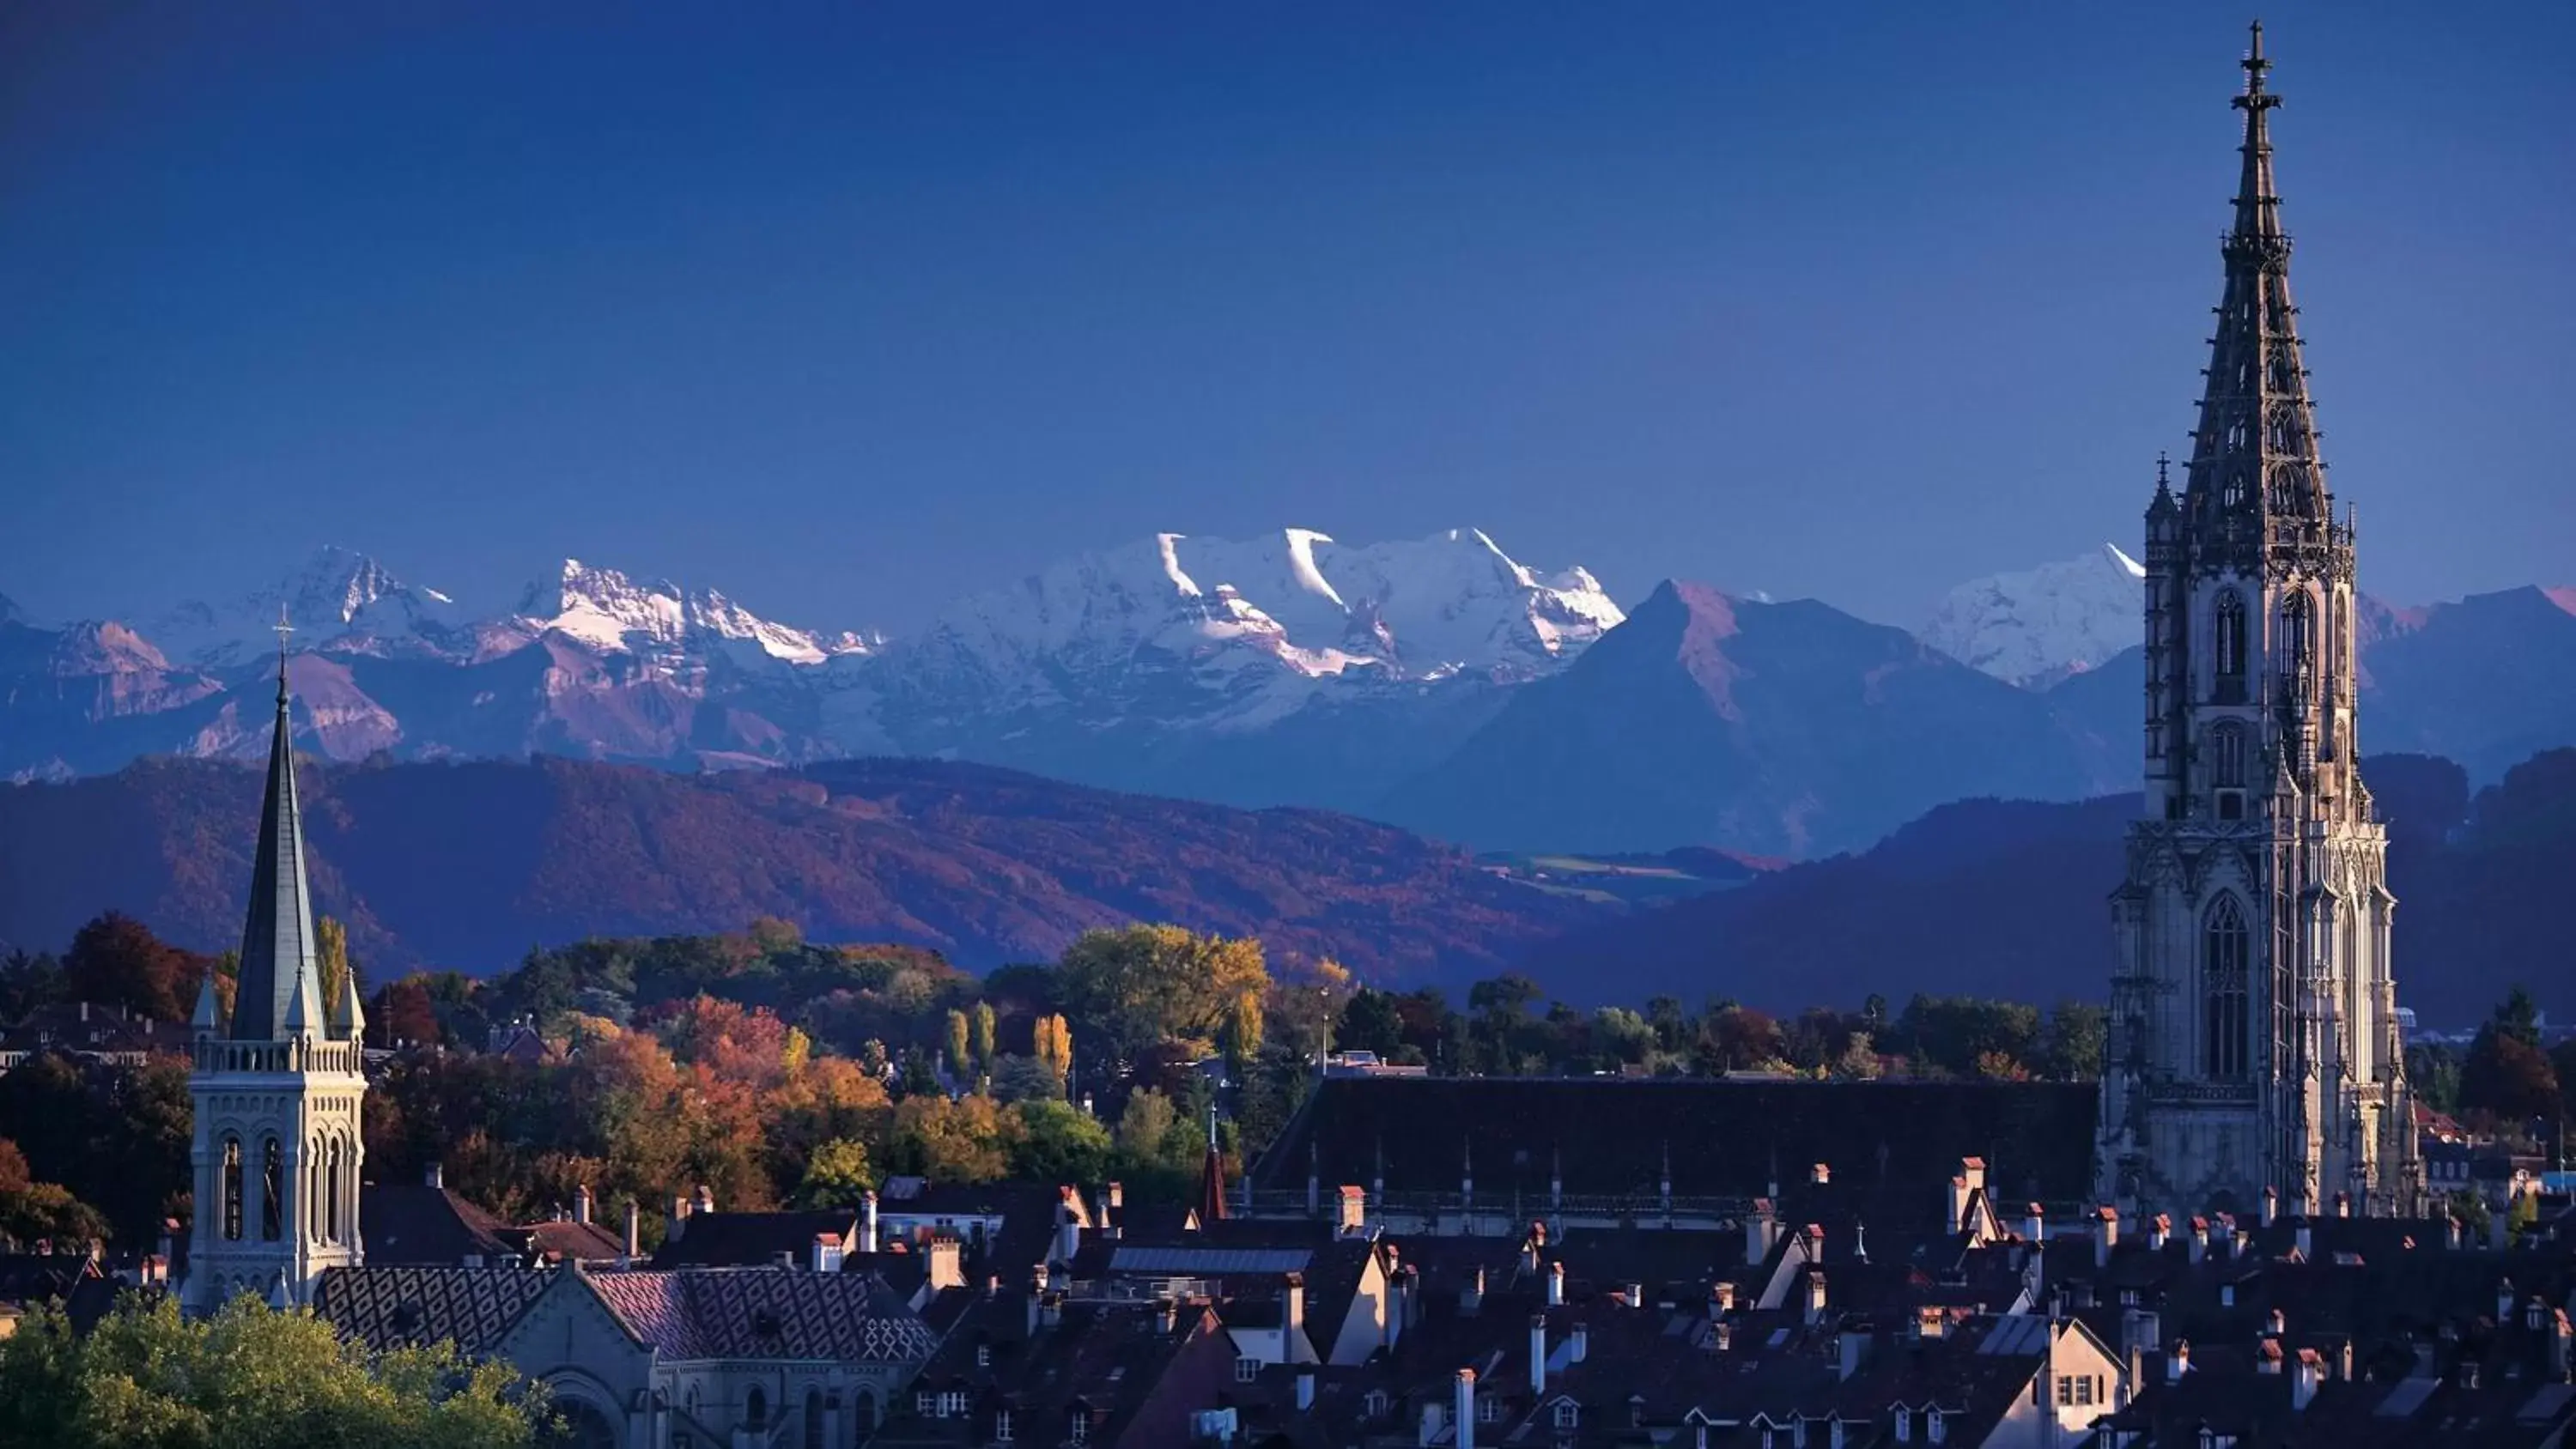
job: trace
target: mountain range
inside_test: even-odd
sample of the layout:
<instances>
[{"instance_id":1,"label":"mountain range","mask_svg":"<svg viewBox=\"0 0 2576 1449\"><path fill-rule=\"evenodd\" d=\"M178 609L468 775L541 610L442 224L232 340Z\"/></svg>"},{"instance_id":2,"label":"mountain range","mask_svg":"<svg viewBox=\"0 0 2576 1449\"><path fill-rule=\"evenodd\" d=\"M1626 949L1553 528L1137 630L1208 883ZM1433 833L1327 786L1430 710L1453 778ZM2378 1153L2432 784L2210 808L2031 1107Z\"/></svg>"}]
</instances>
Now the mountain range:
<instances>
[{"instance_id":1,"label":"mountain range","mask_svg":"<svg viewBox=\"0 0 2576 1449\"><path fill-rule=\"evenodd\" d=\"M1629 617L1583 568L1533 569L1472 528L1357 548L1300 528L1243 542L1165 534L1056 563L1014 586L956 601L916 635L788 626L724 595L568 559L501 608L478 613L348 550L325 549L289 578L223 605L192 604L146 617L40 624L0 600L0 775L26 780L94 776L151 755L250 759L265 748L279 619L285 620L300 745L329 759L512 759L544 754L710 771L883 755L973 760L1102 787L1251 807L1301 805L1359 813L1485 848L1650 850L1697 844L1783 857L1858 849L1940 801L1982 795L2071 800L2135 787L2140 694L2138 566L2117 548L1960 585L1910 634L1809 600L1776 602L1667 582ZM2576 742L2576 591L2528 588L2414 609L2371 603L2364 643L2363 740L2458 759L2483 783L2539 749Z\"/></svg>"}]
</instances>

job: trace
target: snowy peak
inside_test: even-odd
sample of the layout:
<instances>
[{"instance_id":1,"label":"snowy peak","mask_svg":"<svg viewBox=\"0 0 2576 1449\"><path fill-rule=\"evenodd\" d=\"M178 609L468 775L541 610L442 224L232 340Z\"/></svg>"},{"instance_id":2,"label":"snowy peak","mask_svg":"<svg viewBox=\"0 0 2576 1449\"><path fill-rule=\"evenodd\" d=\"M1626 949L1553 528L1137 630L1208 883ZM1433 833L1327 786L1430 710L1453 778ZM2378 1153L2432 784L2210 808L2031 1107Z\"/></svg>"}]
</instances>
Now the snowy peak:
<instances>
[{"instance_id":1,"label":"snowy peak","mask_svg":"<svg viewBox=\"0 0 2576 1449\"><path fill-rule=\"evenodd\" d=\"M275 650L280 620L290 627L296 648L384 654L444 652L466 621L452 599L436 590L407 584L370 557L332 544L321 548L281 583L222 605L190 600L145 625L142 633L172 659L217 669L239 666Z\"/></svg>"},{"instance_id":2,"label":"snowy peak","mask_svg":"<svg viewBox=\"0 0 2576 1449\"><path fill-rule=\"evenodd\" d=\"M1461 528L1416 541L1348 547L1316 529L1290 528L1242 541L1163 533L1130 545L1058 561L1015 587L970 597L946 611L913 653L941 673L967 668L997 678L1040 670L1121 665L1150 650L1222 672L1263 662L1310 680L1360 668L1384 677L1429 678L1468 670L1522 677L1547 670L1594 640L1624 617L1593 576L1578 567L1543 576L1513 560L1480 531Z\"/></svg>"},{"instance_id":3,"label":"snowy peak","mask_svg":"<svg viewBox=\"0 0 2576 1449\"><path fill-rule=\"evenodd\" d=\"M2144 567L2117 547L2107 544L2076 558L1974 580L1956 587L1940 603L1918 635L1925 643L1984 672L2026 686L2043 687L2071 674L2093 668L2141 641Z\"/></svg>"},{"instance_id":4,"label":"snowy peak","mask_svg":"<svg viewBox=\"0 0 2576 1449\"><path fill-rule=\"evenodd\" d=\"M869 653L878 641L856 632L817 633L762 619L715 589L688 591L667 580L639 581L617 570L566 558L552 578L533 582L522 595L513 621L528 634L560 633L603 653L670 654L702 645L725 647L748 663L765 658L793 665L817 665L836 655Z\"/></svg>"}]
</instances>

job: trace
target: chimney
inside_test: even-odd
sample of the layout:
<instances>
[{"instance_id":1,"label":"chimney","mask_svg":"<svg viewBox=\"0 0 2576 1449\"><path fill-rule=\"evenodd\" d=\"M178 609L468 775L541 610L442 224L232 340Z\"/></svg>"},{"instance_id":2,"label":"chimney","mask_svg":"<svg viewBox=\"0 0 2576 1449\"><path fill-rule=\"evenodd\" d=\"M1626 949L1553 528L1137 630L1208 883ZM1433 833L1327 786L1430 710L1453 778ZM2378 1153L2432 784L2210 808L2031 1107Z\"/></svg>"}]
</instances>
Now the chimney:
<instances>
[{"instance_id":1,"label":"chimney","mask_svg":"<svg viewBox=\"0 0 2576 1449\"><path fill-rule=\"evenodd\" d=\"M1169 1337L1177 1331L1179 1307L1178 1301L1170 1297L1161 1297L1154 1300L1159 1330L1163 1336Z\"/></svg>"},{"instance_id":2,"label":"chimney","mask_svg":"<svg viewBox=\"0 0 2576 1449\"><path fill-rule=\"evenodd\" d=\"M2210 1225L2205 1217L2195 1216L2190 1219L2191 1240L2189 1247L2189 1260L2196 1265L2206 1258L2210 1236Z\"/></svg>"},{"instance_id":3,"label":"chimney","mask_svg":"<svg viewBox=\"0 0 2576 1449\"><path fill-rule=\"evenodd\" d=\"M1757 1199L1752 1212L1745 1220L1746 1242L1745 1259L1750 1266L1765 1263L1777 1238L1777 1219L1772 1200L1768 1197Z\"/></svg>"},{"instance_id":4,"label":"chimney","mask_svg":"<svg viewBox=\"0 0 2576 1449\"><path fill-rule=\"evenodd\" d=\"M1080 1242L1080 1216L1077 1210L1077 1192L1072 1186L1062 1186L1059 1190L1059 1198L1056 1210L1056 1237L1053 1260L1070 1264L1078 1253Z\"/></svg>"},{"instance_id":5,"label":"chimney","mask_svg":"<svg viewBox=\"0 0 2576 1449\"><path fill-rule=\"evenodd\" d=\"M1298 1412L1310 1412L1313 1408L1317 1373L1312 1365L1300 1365L1295 1376L1295 1404Z\"/></svg>"},{"instance_id":6,"label":"chimney","mask_svg":"<svg viewBox=\"0 0 2576 1449\"><path fill-rule=\"evenodd\" d=\"M2096 1208L2094 1236L2096 1268L2100 1269L2108 1266L2118 1238L2119 1216L2117 1209L2109 1205L2102 1205Z\"/></svg>"},{"instance_id":7,"label":"chimney","mask_svg":"<svg viewBox=\"0 0 2576 1449\"><path fill-rule=\"evenodd\" d=\"M1959 1232L1964 1224L1968 1198L1968 1189L1965 1177L1954 1175L1947 1183L1945 1191L1945 1213L1944 1233Z\"/></svg>"},{"instance_id":8,"label":"chimney","mask_svg":"<svg viewBox=\"0 0 2576 1449\"><path fill-rule=\"evenodd\" d=\"M1971 1193L1983 1191L1987 1185L1987 1165L1983 1158L1971 1156L1962 1159L1960 1176Z\"/></svg>"},{"instance_id":9,"label":"chimney","mask_svg":"<svg viewBox=\"0 0 2576 1449\"><path fill-rule=\"evenodd\" d=\"M2023 1235L2028 1242L2036 1246L2044 1246L2046 1240L2043 1209L2040 1203L2032 1202L2026 1205L2023 1223Z\"/></svg>"},{"instance_id":10,"label":"chimney","mask_svg":"<svg viewBox=\"0 0 2576 1449\"><path fill-rule=\"evenodd\" d=\"M2450 1216L2447 1220L2447 1245L2449 1249L2457 1250L2463 1247L2464 1233L2464 1225L2457 1216Z\"/></svg>"},{"instance_id":11,"label":"chimney","mask_svg":"<svg viewBox=\"0 0 2576 1449\"><path fill-rule=\"evenodd\" d=\"M577 1185L573 1203L573 1221L578 1224L587 1225L591 1224L593 1218L594 1200L590 1187L585 1183Z\"/></svg>"},{"instance_id":12,"label":"chimney","mask_svg":"<svg viewBox=\"0 0 2576 1449\"><path fill-rule=\"evenodd\" d=\"M835 1272L840 1270L844 1254L840 1238L835 1234L827 1231L817 1233L811 1245L810 1260L813 1272Z\"/></svg>"},{"instance_id":13,"label":"chimney","mask_svg":"<svg viewBox=\"0 0 2576 1449\"><path fill-rule=\"evenodd\" d=\"M1283 1357L1295 1354L1293 1343L1304 1331L1305 1286L1302 1273L1288 1272L1282 1278L1282 1296L1285 1329L1283 1347Z\"/></svg>"},{"instance_id":14,"label":"chimney","mask_svg":"<svg viewBox=\"0 0 2576 1449\"><path fill-rule=\"evenodd\" d=\"M2307 1220L2303 1218L2299 1222L2295 1232L2295 1244L2296 1252L2302 1260L2312 1260L2313 1252L2312 1228Z\"/></svg>"},{"instance_id":15,"label":"chimney","mask_svg":"<svg viewBox=\"0 0 2576 1449\"><path fill-rule=\"evenodd\" d=\"M2169 1243L2171 1226L2170 1215L2159 1213L2149 1220L2147 1245L2150 1252L2162 1253Z\"/></svg>"},{"instance_id":16,"label":"chimney","mask_svg":"<svg viewBox=\"0 0 2576 1449\"><path fill-rule=\"evenodd\" d=\"M1546 1376L1546 1318L1544 1314L1532 1314L1529 1324L1529 1356L1528 1367L1529 1381L1534 1394L1544 1392Z\"/></svg>"},{"instance_id":17,"label":"chimney","mask_svg":"<svg viewBox=\"0 0 2576 1449\"><path fill-rule=\"evenodd\" d=\"M1549 1263L1546 1284L1546 1301L1549 1306L1562 1306L1565 1301L1565 1270L1562 1261Z\"/></svg>"},{"instance_id":18,"label":"chimney","mask_svg":"<svg viewBox=\"0 0 2576 1449\"><path fill-rule=\"evenodd\" d=\"M1939 1340L1946 1334L1947 1314L1937 1305L1923 1305L1918 1308L1913 1324L1914 1333L1917 1338L1928 1340Z\"/></svg>"},{"instance_id":19,"label":"chimney","mask_svg":"<svg viewBox=\"0 0 2576 1449\"><path fill-rule=\"evenodd\" d=\"M873 1255L881 1251L879 1201L876 1191L868 1190L863 1192L861 1207L858 1251L864 1254Z\"/></svg>"},{"instance_id":20,"label":"chimney","mask_svg":"<svg viewBox=\"0 0 2576 1449\"><path fill-rule=\"evenodd\" d=\"M2234 1227L2231 1239L2232 1256L2240 1262L2250 1256L2252 1250L2251 1231L2240 1223Z\"/></svg>"},{"instance_id":21,"label":"chimney","mask_svg":"<svg viewBox=\"0 0 2576 1449\"><path fill-rule=\"evenodd\" d=\"M2351 1201L2350 1194L2345 1191L2338 1191L2334 1197L2334 1215L2338 1218L2348 1218L2351 1214Z\"/></svg>"},{"instance_id":22,"label":"chimney","mask_svg":"<svg viewBox=\"0 0 2576 1449\"><path fill-rule=\"evenodd\" d=\"M2263 1189L2262 1196L2261 1225L2267 1229L2273 1226L2278 1219L2279 1199L2277 1188L2268 1185Z\"/></svg>"},{"instance_id":23,"label":"chimney","mask_svg":"<svg viewBox=\"0 0 2576 1449\"><path fill-rule=\"evenodd\" d=\"M1048 1292L1049 1276L1048 1265L1042 1262L1033 1267L1025 1307L1025 1333L1034 1338L1042 1323L1042 1302Z\"/></svg>"},{"instance_id":24,"label":"chimney","mask_svg":"<svg viewBox=\"0 0 2576 1449\"><path fill-rule=\"evenodd\" d=\"M1830 1169L1828 1164L1824 1162L1815 1162L1811 1169L1811 1184L1818 1186L1830 1185Z\"/></svg>"},{"instance_id":25,"label":"chimney","mask_svg":"<svg viewBox=\"0 0 2576 1449\"><path fill-rule=\"evenodd\" d=\"M2515 1289L2511 1279L2506 1278L2500 1281L2496 1296L2496 1307L2495 1322L2500 1329L2511 1323Z\"/></svg>"},{"instance_id":26,"label":"chimney","mask_svg":"<svg viewBox=\"0 0 2576 1449\"><path fill-rule=\"evenodd\" d=\"M1568 1361L1573 1364L1583 1363L1588 1358L1588 1323L1578 1321L1571 1326L1568 1345Z\"/></svg>"},{"instance_id":27,"label":"chimney","mask_svg":"<svg viewBox=\"0 0 2576 1449\"><path fill-rule=\"evenodd\" d=\"M2168 1382L2178 1383L2190 1370L2190 1349L2187 1341L2178 1339L2172 1349L2168 1363Z\"/></svg>"},{"instance_id":28,"label":"chimney","mask_svg":"<svg viewBox=\"0 0 2576 1449\"><path fill-rule=\"evenodd\" d=\"M1531 1231L1524 1239L1521 1257L1521 1271L1526 1274L1536 1274L1540 1266L1541 1245L1544 1231L1543 1226L1534 1224Z\"/></svg>"},{"instance_id":29,"label":"chimney","mask_svg":"<svg viewBox=\"0 0 2576 1449\"><path fill-rule=\"evenodd\" d=\"M1714 1323L1710 1339L1710 1348L1716 1352L1723 1353L1731 1351L1732 1323L1722 1320Z\"/></svg>"},{"instance_id":30,"label":"chimney","mask_svg":"<svg viewBox=\"0 0 2576 1449\"><path fill-rule=\"evenodd\" d=\"M716 1212L716 1203L710 1188L704 1184L700 1184L696 1187L692 1211L697 1214L710 1214Z\"/></svg>"},{"instance_id":31,"label":"chimney","mask_svg":"<svg viewBox=\"0 0 2576 1449\"><path fill-rule=\"evenodd\" d=\"M2286 1333L2286 1316L2282 1309L2275 1307L2267 1315L2266 1334L2276 1338L2283 1337Z\"/></svg>"},{"instance_id":32,"label":"chimney","mask_svg":"<svg viewBox=\"0 0 2576 1449\"><path fill-rule=\"evenodd\" d=\"M1041 1328L1051 1330L1060 1326L1065 1294L1059 1291L1050 1291L1039 1300Z\"/></svg>"},{"instance_id":33,"label":"chimney","mask_svg":"<svg viewBox=\"0 0 2576 1449\"><path fill-rule=\"evenodd\" d=\"M1820 1322L1826 1314L1827 1292L1824 1276L1820 1269L1811 1269L1806 1277L1804 1321L1811 1325Z\"/></svg>"},{"instance_id":34,"label":"chimney","mask_svg":"<svg viewBox=\"0 0 2576 1449\"><path fill-rule=\"evenodd\" d=\"M2257 1348L2257 1372L2266 1375L2279 1375L2283 1370L2284 1350L2278 1339L2264 1339Z\"/></svg>"},{"instance_id":35,"label":"chimney","mask_svg":"<svg viewBox=\"0 0 2576 1449\"><path fill-rule=\"evenodd\" d=\"M427 1187L434 1189L443 1189L443 1165L437 1161L431 1161L424 1170L424 1182Z\"/></svg>"},{"instance_id":36,"label":"chimney","mask_svg":"<svg viewBox=\"0 0 2576 1449\"><path fill-rule=\"evenodd\" d=\"M1473 1435L1476 1374L1472 1368L1461 1368L1455 1372L1454 1411L1456 1449L1473 1449Z\"/></svg>"},{"instance_id":37,"label":"chimney","mask_svg":"<svg viewBox=\"0 0 2576 1449\"><path fill-rule=\"evenodd\" d=\"M1341 1186L1338 1191L1337 1231L1346 1237L1365 1233L1367 1216L1367 1194L1364 1188L1354 1184Z\"/></svg>"},{"instance_id":38,"label":"chimney","mask_svg":"<svg viewBox=\"0 0 2576 1449\"><path fill-rule=\"evenodd\" d=\"M2316 1396L2324 1376L2322 1359L2314 1349L2303 1349L2298 1352L2292 1391L2293 1410L2304 1411Z\"/></svg>"},{"instance_id":39,"label":"chimney","mask_svg":"<svg viewBox=\"0 0 2576 1449\"><path fill-rule=\"evenodd\" d=\"M953 1233L942 1232L931 1236L923 1245L925 1282L932 1291L951 1287L964 1288L966 1284L962 1269L961 1245Z\"/></svg>"},{"instance_id":40,"label":"chimney","mask_svg":"<svg viewBox=\"0 0 2576 1449\"><path fill-rule=\"evenodd\" d=\"M629 1266L640 1257L640 1201L630 1195L627 1199L621 1261L622 1265Z\"/></svg>"},{"instance_id":41,"label":"chimney","mask_svg":"<svg viewBox=\"0 0 2576 1449\"><path fill-rule=\"evenodd\" d=\"M669 1224L666 1233L666 1242L676 1242L683 1236L688 1218L691 1214L691 1200L685 1195L675 1195L672 1201Z\"/></svg>"},{"instance_id":42,"label":"chimney","mask_svg":"<svg viewBox=\"0 0 2576 1449\"><path fill-rule=\"evenodd\" d=\"M1485 1290L1485 1270L1480 1266L1473 1270L1467 1285L1460 1297L1460 1312L1464 1315L1472 1315L1480 1312Z\"/></svg>"},{"instance_id":43,"label":"chimney","mask_svg":"<svg viewBox=\"0 0 2576 1449\"><path fill-rule=\"evenodd\" d=\"M1732 1312L1735 1306L1736 1288L1731 1281L1720 1281L1713 1284L1711 1292L1711 1314L1713 1318Z\"/></svg>"}]
</instances>

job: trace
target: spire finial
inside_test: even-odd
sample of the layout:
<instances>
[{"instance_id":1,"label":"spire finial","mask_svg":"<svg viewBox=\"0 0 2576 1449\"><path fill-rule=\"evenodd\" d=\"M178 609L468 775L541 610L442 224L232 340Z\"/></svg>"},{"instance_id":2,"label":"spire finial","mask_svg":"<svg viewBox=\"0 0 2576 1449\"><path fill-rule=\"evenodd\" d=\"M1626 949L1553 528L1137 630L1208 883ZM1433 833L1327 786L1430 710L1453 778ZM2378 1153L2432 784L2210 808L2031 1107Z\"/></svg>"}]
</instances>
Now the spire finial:
<instances>
[{"instance_id":1,"label":"spire finial","mask_svg":"<svg viewBox=\"0 0 2576 1449\"><path fill-rule=\"evenodd\" d=\"M289 638L295 630L289 619L286 603L280 602L278 622L272 627L279 639L277 684L278 688L277 701L282 711L286 707L288 700L287 669Z\"/></svg>"},{"instance_id":2,"label":"spire finial","mask_svg":"<svg viewBox=\"0 0 2576 1449\"><path fill-rule=\"evenodd\" d=\"M2246 92L2233 102L2238 108L2256 112L2276 106L2280 98L2265 91L2265 77L2272 64L2264 55L2262 26L2259 19L2251 23L2249 51L2240 66L2247 72Z\"/></svg>"},{"instance_id":3,"label":"spire finial","mask_svg":"<svg viewBox=\"0 0 2576 1449\"><path fill-rule=\"evenodd\" d=\"M2170 457L2168 452L2160 450L2156 461L2158 472L2158 488L2165 491L2168 487Z\"/></svg>"}]
</instances>

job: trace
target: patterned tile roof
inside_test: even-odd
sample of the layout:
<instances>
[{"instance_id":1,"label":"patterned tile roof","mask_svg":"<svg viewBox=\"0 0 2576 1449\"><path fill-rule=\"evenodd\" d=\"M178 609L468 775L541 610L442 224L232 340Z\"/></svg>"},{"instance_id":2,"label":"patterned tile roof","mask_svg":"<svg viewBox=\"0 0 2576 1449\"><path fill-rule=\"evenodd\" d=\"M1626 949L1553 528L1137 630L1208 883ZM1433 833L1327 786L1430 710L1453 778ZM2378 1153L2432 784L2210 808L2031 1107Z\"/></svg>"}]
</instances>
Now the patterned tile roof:
<instances>
[{"instance_id":1,"label":"patterned tile roof","mask_svg":"<svg viewBox=\"0 0 2576 1449\"><path fill-rule=\"evenodd\" d=\"M615 1272L586 1275L586 1281L633 1336L673 1359L778 1359L851 1362L913 1362L927 1359L938 1344L936 1336L890 1289L870 1275L761 1268Z\"/></svg>"},{"instance_id":2,"label":"patterned tile roof","mask_svg":"<svg viewBox=\"0 0 2576 1449\"><path fill-rule=\"evenodd\" d=\"M556 1271L511 1267L364 1266L330 1269L323 1275L314 1312L345 1335L378 1350L452 1340L469 1355L490 1351L559 1275Z\"/></svg>"}]
</instances>

